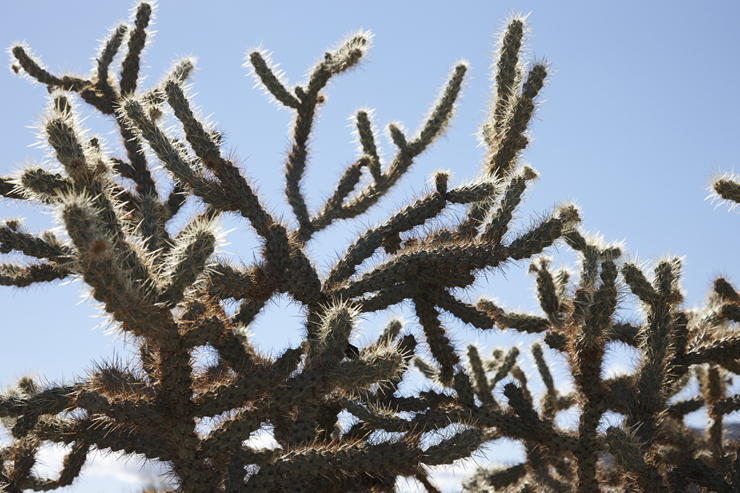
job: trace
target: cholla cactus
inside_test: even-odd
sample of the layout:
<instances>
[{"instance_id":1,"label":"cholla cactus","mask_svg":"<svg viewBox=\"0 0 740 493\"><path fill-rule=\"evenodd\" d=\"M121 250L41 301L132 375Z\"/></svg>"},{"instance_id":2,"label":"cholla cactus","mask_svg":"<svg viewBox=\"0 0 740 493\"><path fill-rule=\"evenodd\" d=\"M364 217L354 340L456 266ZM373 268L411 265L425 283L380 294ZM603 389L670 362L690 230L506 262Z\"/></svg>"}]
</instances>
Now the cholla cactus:
<instances>
[{"instance_id":1,"label":"cholla cactus","mask_svg":"<svg viewBox=\"0 0 740 493\"><path fill-rule=\"evenodd\" d=\"M87 79L49 74L20 44L11 48L14 69L48 86L51 96L40 130L62 169L27 168L0 180L2 197L41 203L58 213L67 236L28 233L17 219L0 225L0 252L16 251L39 261L26 266L0 265L0 283L20 287L72 277L81 277L117 329L127 334L139 353L135 362L100 364L86 377L61 385L42 386L26 377L0 396L0 416L14 441L0 452L0 488L10 491L53 489L73 483L92 448L122 451L165 463L179 491L392 491L399 476L415 477L430 491L438 491L428 476L429 467L453 463L503 435L525 442L527 462L499 472L481 471L467 487L472 490L507 489L512 491L685 490L691 483L724 492L738 487L736 447L726 443L721 419L740 405L724 395L728 372L735 372L739 340L725 325L737 319L738 293L721 279L705 313L682 312L678 260L659 261L651 282L634 263L620 263L621 248L602 245L578 232L579 212L573 204L563 204L518 236L509 232L513 215L536 172L518 160L548 67L545 63L523 64L518 54L526 28L523 18L512 18L501 38L489 117L480 130L487 155L478 181L451 187L447 173L434 174L434 190L358 237L327 273L318 270L306 253L313 234L336 222L362 215L385 195L448 125L468 67L457 64L426 121L414 136L392 123L387 128L398 151L388 163L379 158L369 111L357 111L356 125L363 154L344 172L334 192L316 214L309 213L301 183L315 117L329 80L357 66L370 46L368 33L355 33L323 57L304 84L290 89L259 50L248 55L256 78L277 101L295 113L291 148L286 159L286 195L298 225L291 227L266 209L239 167L222 152L222 136L192 110L185 85L194 67L191 59L180 60L160 83L144 92L138 88L140 54L145 46L152 4L140 2L133 24L115 27L99 55L97 70ZM480 330L507 329L544 334L543 343L566 356L576 385L572 394L558 394L539 343L531 348L547 390L537 411L515 348L484 359L474 346L467 349L467 364L442 323L440 309ZM581 278L572 286L566 271L552 273L545 259L532 260L544 317L506 312L486 299L470 304L460 295L483 275L510 262L535 257L561 238L582 254ZM267 303L283 293L300 304L305 313L305 340L275 357L260 354L250 343L246 330ZM218 246L217 217L227 212L242 216L261 240L261 256L253 265L237 265L215 255ZM358 316L404 302L412 303L420 330L405 330L401 321L391 321L376 342L358 349L350 343ZM113 119L125 145L126 158L111 157L81 127L74 109L80 99ZM604 380L600 373L605 346L616 340L635 346L643 356L634 375ZM58 479L38 478L32 472L38 447L45 442L72 445ZM614 318L622 290L619 275L644 306L648 319L642 324L621 323ZM445 392L429 390L408 397L396 393L412 361ZM709 404L713 421L706 439L682 425L684 414ZM467 204L467 213L453 226L430 231L423 228L452 204ZM551 421L556 412L579 405L581 420L576 432L558 429ZM202 212L173 236L170 226L188 199L202 205ZM669 402L694 374L701 383L701 395L686 402ZM247 439L269 427L280 447L270 450L252 448ZM193 365L192 354L202 346L212 347L218 359L204 370ZM623 427L600 431L600 417L609 410L627 415ZM183 129L184 142L163 129L160 117L170 110ZM127 46L118 80L109 68L123 45ZM150 171L156 164L166 169L171 184L157 183ZM338 419L343 411L355 417L354 425L344 430ZM428 438L452 425L458 427L430 446ZM234 300L239 307L232 315L222 308L222 301ZM509 404L496 400L499 385ZM172 190L164 200L159 191L169 186ZM368 268L366 259L383 258ZM432 362L414 355L431 354Z\"/></svg>"},{"instance_id":2,"label":"cholla cactus","mask_svg":"<svg viewBox=\"0 0 740 493\"><path fill-rule=\"evenodd\" d=\"M692 484L714 491L735 491L738 486L738 443L728 441L722 418L740 407L738 395L726 396L729 375L738 371L737 361L740 339L726 324L739 321L737 309L740 296L723 278L717 279L707 307L701 313L681 310L682 295L679 287L680 261L674 257L656 262L652 281L633 262L620 262L620 247L604 245L573 230L563 235L567 243L581 254L580 280L569 288L567 271L553 272L542 258L532 264L539 299L545 318L507 313L484 299L477 306L491 314L498 326L545 333L544 342L566 358L576 387L569 395L558 395L539 343L532 346L532 352L547 390L540 400L540 413L535 410L525 382L515 372L515 361L481 360L477 354L469 358L472 373L476 375L475 390L480 401L491 404L490 387L501 379L501 368L522 382L519 387L510 382L503 387L510 406L505 413L476 410L484 421L497 428L501 435L523 440L527 451L527 462L507 469L479 470L466 486L466 491L685 491ZM610 378L602 377L602 360L608 344L624 343L637 349L639 357L634 373ZM640 301L646 315L644 323L629 323L618 320L614 314L624 293L623 284ZM563 431L552 426L554 413L578 405L580 414L576 431ZM705 437L685 425L684 415L707 406L711 418ZM600 430L601 419L608 410L626 416L621 426ZM700 395L686 399L683 392L694 375L699 383Z\"/></svg>"}]
</instances>

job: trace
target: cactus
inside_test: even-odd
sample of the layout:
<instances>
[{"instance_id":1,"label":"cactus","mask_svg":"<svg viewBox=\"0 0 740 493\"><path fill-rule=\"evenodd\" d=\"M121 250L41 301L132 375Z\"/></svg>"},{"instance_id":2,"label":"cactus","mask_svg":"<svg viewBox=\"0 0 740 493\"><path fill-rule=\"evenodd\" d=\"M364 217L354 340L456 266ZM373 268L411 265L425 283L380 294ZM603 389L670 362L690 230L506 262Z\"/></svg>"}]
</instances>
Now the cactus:
<instances>
[{"instance_id":1,"label":"cactus","mask_svg":"<svg viewBox=\"0 0 740 493\"><path fill-rule=\"evenodd\" d=\"M257 82L295 117L285 167L285 194L296 221L292 226L271 212L234 158L223 151L223 136L193 109L186 84L195 68L193 58L180 59L160 82L145 90L138 87L141 54L146 45L153 4L139 2L133 24L114 27L89 78L51 74L21 45L12 46L13 69L47 86L51 95L39 131L61 169L28 167L0 180L0 194L7 200L39 203L56 213L67 235L28 232L18 219L0 223L0 253L18 252L35 261L26 265L0 264L0 284L21 287L75 277L82 279L113 325L137 349L134 361L99 364L85 377L46 386L26 376L0 394L0 417L13 442L0 451L0 491L47 490L73 484L92 449L122 451L165 463L178 491L393 491L398 477L415 477L429 492L438 491L429 475L430 467L452 464L504 435L524 443L527 461L504 469L480 469L463 487L469 491L680 491L701 486L715 492L740 489L738 443L727 440L723 417L740 408L738 396L727 396L727 381L736 371L740 340L729 325L740 320L740 294L721 277L702 312L682 309L679 259L660 259L649 278L640 265L623 259L622 249L578 230L581 213L574 204L562 203L525 230L513 234L513 217L537 172L520 161L539 94L550 72L547 62L524 63L519 53L527 29L524 17L513 17L502 32L493 72L493 96L480 136L485 152L480 175L474 182L452 186L447 172L435 172L432 190L357 237L326 273L315 266L307 246L315 234L341 221L362 216L384 196L448 127L468 69L465 63L456 64L426 120L414 135L393 122L386 127L398 151L387 163L380 159L370 111L359 109L354 120L362 154L345 171L319 211L310 213L302 185L314 124L330 81L360 64L371 44L368 32L353 33L314 66L306 83L289 88L265 52L253 51L248 58ZM471 344L464 353L442 319L442 311L481 331L496 329L541 334L541 340L530 348L546 390L537 403L519 363L520 349L498 350L489 359ZM490 300L465 301L476 280L511 263L529 258L543 317L506 311ZM304 308L303 342L275 356L261 354L249 340L248 328L269 301L284 294ZM219 257L218 217L226 213L242 217L261 242L260 256L249 266ZM360 316L405 302L412 305L419 329L393 319L376 340L359 349L351 343ZM95 137L88 137L77 114L80 101L109 116L124 141L125 159L110 155ZM602 376L603 357L610 343L632 345L641 357L633 374L610 378ZM36 477L32 468L43 443L72 445L58 479ZM542 253L560 241L580 254L578 279L563 270L553 271ZM553 380L543 346L564 356L575 384L573 392L562 396ZM433 384L413 396L398 392L413 363ZM627 323L616 314L625 296L634 296L644 308L644 321ZM705 437L684 425L685 414L706 406L712 419ZM722 199L739 203L738 181L731 176L715 180L714 189ZM577 430L563 430L553 424L555 413L576 407L580 410ZM249 438L269 428L280 448L265 450L250 446ZM455 223L432 229L433 221L458 203L467 209ZM218 356L206 369L194 366L193 353L207 345ZM176 233L173 227L188 200L201 210ZM601 419L608 410L625 415L622 425L601 430ZM160 120L171 112L185 139L170 134ZM681 401L679 394L695 377L700 395ZM123 61L117 78L110 69L120 51ZM351 427L341 426L342 412L354 416ZM161 182L154 178L154 165L167 171ZM232 314L223 307L228 300L239 306Z\"/></svg>"}]
</instances>

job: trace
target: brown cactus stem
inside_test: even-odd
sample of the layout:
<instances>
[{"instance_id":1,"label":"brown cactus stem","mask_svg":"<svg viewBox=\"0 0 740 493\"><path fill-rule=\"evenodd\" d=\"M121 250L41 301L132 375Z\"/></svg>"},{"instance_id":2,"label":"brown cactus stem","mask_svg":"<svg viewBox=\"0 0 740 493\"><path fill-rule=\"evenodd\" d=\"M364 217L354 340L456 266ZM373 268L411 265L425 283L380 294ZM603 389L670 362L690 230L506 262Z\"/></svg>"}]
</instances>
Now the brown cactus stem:
<instances>
[{"instance_id":1,"label":"brown cactus stem","mask_svg":"<svg viewBox=\"0 0 740 493\"><path fill-rule=\"evenodd\" d=\"M308 156L307 142L312 128L317 102L317 94L311 94L312 97L304 99L298 109L294 129L293 144L286 163L286 196L299 222L300 229L299 236L304 237L310 237L312 226L308 210L300 189L300 181L303 174Z\"/></svg>"},{"instance_id":2,"label":"brown cactus stem","mask_svg":"<svg viewBox=\"0 0 740 493\"><path fill-rule=\"evenodd\" d=\"M440 314L435 308L432 302L425 296L421 295L414 298L413 302L417 316L426 336L427 342L432 352L432 354L441 366L441 372L440 377L443 382L452 382L454 371L453 366L458 364L460 360L440 320Z\"/></svg>"},{"instance_id":3,"label":"brown cactus stem","mask_svg":"<svg viewBox=\"0 0 740 493\"><path fill-rule=\"evenodd\" d=\"M120 129L122 142L126 150L130 165L133 171L132 177L136 184L136 190L139 196L151 195L156 193L156 186L154 180L147 164L144 150L141 145L140 141L136 139L134 134L122 120L119 116L116 116Z\"/></svg>"},{"instance_id":4,"label":"brown cactus stem","mask_svg":"<svg viewBox=\"0 0 740 493\"><path fill-rule=\"evenodd\" d=\"M599 483L596 469L600 448L597 431L603 409L590 403L588 403L582 408L578 430L578 446L573 452L577 462L577 492L582 493L591 492L599 490Z\"/></svg>"},{"instance_id":5,"label":"brown cactus stem","mask_svg":"<svg viewBox=\"0 0 740 493\"><path fill-rule=\"evenodd\" d=\"M159 331L155 346L154 357L157 367L155 387L156 397L156 409L170 429L166 432L169 454L172 458L173 470L177 472L183 491L195 492L200 491L198 485L200 481L213 480L214 471L206 466L197 457L198 444L199 440L195 431L194 414L195 409L192 401L193 391L192 371L190 354L183 338L179 334L178 327L173 321Z\"/></svg>"}]
</instances>

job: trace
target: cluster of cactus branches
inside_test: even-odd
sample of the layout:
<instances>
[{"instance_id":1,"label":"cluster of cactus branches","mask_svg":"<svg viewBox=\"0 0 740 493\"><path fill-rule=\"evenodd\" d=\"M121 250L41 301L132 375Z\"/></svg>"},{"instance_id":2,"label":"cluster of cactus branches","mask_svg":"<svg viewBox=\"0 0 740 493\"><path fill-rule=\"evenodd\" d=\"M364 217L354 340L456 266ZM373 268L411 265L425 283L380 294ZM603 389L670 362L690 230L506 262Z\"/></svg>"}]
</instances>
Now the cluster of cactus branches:
<instances>
[{"instance_id":1,"label":"cluster of cactus branches","mask_svg":"<svg viewBox=\"0 0 740 493\"><path fill-rule=\"evenodd\" d=\"M413 136L394 123L386 127L398 151L386 163L379 158L369 111L358 110L355 124L363 154L344 171L333 193L316 213L309 212L301 182L309 157L308 143L329 80L359 65L370 45L367 33L350 36L314 66L306 83L289 88L262 51L248 54L255 77L276 100L296 115L285 165L286 196L296 220L291 226L267 209L238 164L223 152L222 136L192 108L185 85L195 65L184 58L153 88L138 90L140 56L146 44L152 4L140 2L132 24L115 27L97 57L97 68L89 78L52 75L21 45L12 46L13 69L47 86L51 97L40 127L56 167L28 167L0 180L0 195L10 200L29 201L55 210L67 234L29 233L18 219L0 223L0 253L19 252L34 262L0 265L0 285L21 287L68 278L81 278L113 324L137 350L134 362L99 363L85 378L48 386L24 377L0 396L0 416L13 441L0 451L0 491L48 490L74 483L92 449L120 451L165 463L178 491L393 491L398 477L414 477L430 492L438 491L429 474L433 466L453 464L503 436L523 442L527 461L502 470L481 470L464 486L471 491L684 491L693 485L724 493L740 488L738 445L726 440L723 418L740 407L738 396L725 396L730 374L737 373L740 339L729 325L740 318L740 294L721 278L704 312L682 310L678 259L658 261L651 281L637 264L621 261L622 251L578 232L579 210L563 203L521 233L510 232L514 215L536 172L520 160L537 97L548 75L547 63L519 59L526 26L523 17L512 18L501 35L494 71L492 103L480 133L486 152L478 180L452 187L447 172L434 173L434 189L355 239L327 273L318 270L306 252L313 235L336 222L361 216L386 195L449 124L468 67L457 64L425 122ZM481 331L512 330L543 335L531 349L546 388L536 407L514 348L483 359L474 345L467 348L467 360L445 327L442 311ZM506 312L489 300L467 301L469 288L487 272L530 258L544 317ZM301 305L305 318L303 343L274 357L259 353L248 339L248 328L269 301L284 295ZM238 265L218 256L217 218L226 212L245 218L261 242L261 256L252 265ZM389 322L377 340L360 349L350 344L360 316L403 303L413 306L417 323ZM111 118L121 136L125 155L116 157L82 129L75 107L81 100ZM633 346L641 356L632 375L603 378L604 351L614 342ZM567 270L553 271L540 253L562 240L581 255L580 277L572 282ZM70 445L58 478L41 478L34 471L37 453L45 443ZM574 381L574 391L560 395L545 361L544 345L564 356ZM615 313L627 289L640 300L646 315L643 323L619 322ZM415 395L402 395L398 388L413 364L435 384ZM706 407L712 420L705 438L684 425L685 414ZM557 413L574 407L580 410L577 430L560 429L552 422ZM452 227L428 227L455 203L468 207ZM731 178L717 181L718 194L737 202L740 186ZM249 439L268 429L280 447L256 449ZM190 201L200 212L176 233L171 229ZM205 346L217 356L208 367L196 366L193 355ZM610 411L624 415L623 425L602 430L602 416ZM675 399L695 376L700 382L698 397ZM167 113L179 123L179 135L162 128ZM151 171L155 165L166 169L168 183L158 182ZM119 77L110 70L122 51ZM226 312L224 301L236 302L236 312Z\"/></svg>"}]
</instances>

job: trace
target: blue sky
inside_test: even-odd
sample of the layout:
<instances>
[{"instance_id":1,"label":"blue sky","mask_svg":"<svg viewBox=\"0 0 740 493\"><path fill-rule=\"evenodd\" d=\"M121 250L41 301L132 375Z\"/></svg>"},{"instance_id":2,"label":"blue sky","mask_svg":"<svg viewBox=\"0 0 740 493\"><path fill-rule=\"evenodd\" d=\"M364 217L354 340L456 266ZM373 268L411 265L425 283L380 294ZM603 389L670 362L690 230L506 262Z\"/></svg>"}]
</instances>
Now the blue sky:
<instances>
[{"instance_id":1,"label":"blue sky","mask_svg":"<svg viewBox=\"0 0 740 493\"><path fill-rule=\"evenodd\" d=\"M375 108L373 121L380 130L390 121L401 121L411 132L419 125L456 60L466 59L471 67L452 127L433 149L422 155L397 189L359 222L345 222L316 237L309 246L319 266L328 267L354 236L422 193L433 170L449 169L456 184L476 177L482 155L475 136L488 99L492 38L510 12L530 13L529 53L550 59L553 71L532 129L533 141L523 158L541 174L520 212L520 228L561 201L573 200L581 207L585 231L602 233L607 241L623 241L629 257L649 261L669 253L683 257L687 306L698 305L717 273L740 282L740 262L736 254L740 218L708 200L707 182L711 174L736 167L740 154L739 30L740 2L556 2L534 1L442 2L209 2L162 0L158 6L154 40L144 55L144 87L156 83L175 58L188 53L197 56L199 69L193 77L194 100L226 135L226 148L233 151L273 212L292 220L282 192L282 171L291 114L266 98L242 65L248 49L261 46L270 52L291 83L302 82L310 65L346 34L363 27L375 33L369 57L358 70L338 78L329 89L312 143L312 157L302 188L310 194L309 206L315 210L357 153L348 118L359 108ZM86 300L80 282L20 290L0 289L1 333L0 386L29 371L57 382L83 373L93 360L127 355L125 346L104 333L94 304ZM65 69L81 75L89 73L100 41L117 22L128 18L131 2L130 1L12 2L0 19L0 39L5 47L24 39L51 71ZM6 175L26 161L44 162L45 157L31 128L46 104L45 88L20 80L9 71L0 72L2 160L0 174ZM253 339L265 352L299 344L299 310L286 302L278 302L258 320ZM537 312L526 264L490 276L469 294L492 296L507 306ZM257 244L248 225L224 219L223 228L230 231L222 253L250 263ZM54 227L54 216L6 200L0 203L0 217L23 217L32 231ZM532 340L484 333L452 324L457 342L475 341L484 348L521 342L526 349ZM107 149L120 156L110 123L83 108L84 125L107 139ZM106 464L88 472L87 483L74 491L99 491L114 466ZM389 316L385 314L365 320L359 340L367 340ZM574 264L567 247L551 251L556 263ZM132 477L121 476L119 491L134 491ZM394 148L383 135L377 140L388 158ZM524 355L521 363L539 386L534 368ZM629 365L629 356L615 353L612 364ZM457 471L456 481L467 473Z\"/></svg>"}]
</instances>

